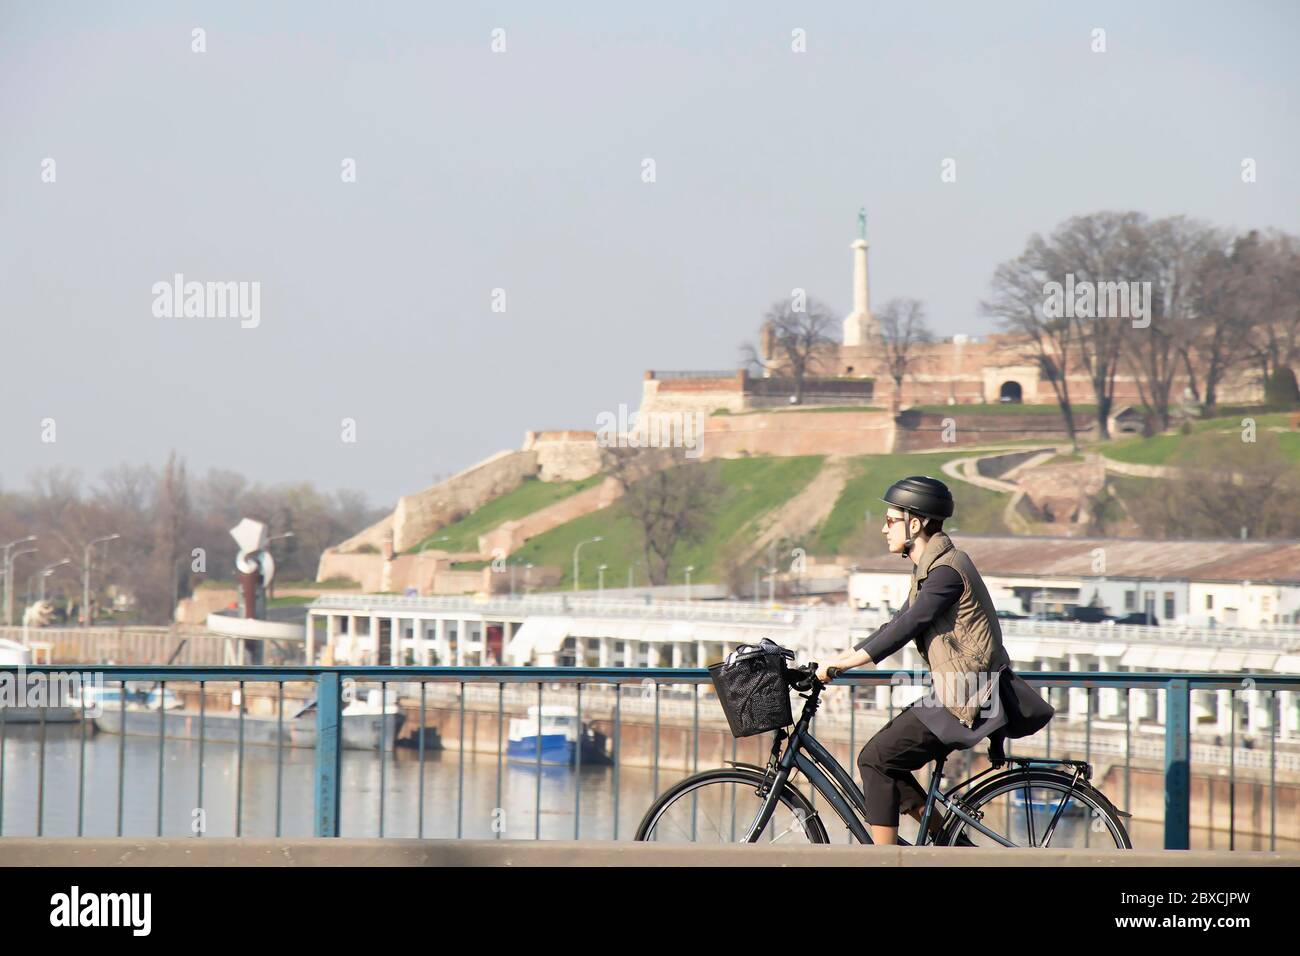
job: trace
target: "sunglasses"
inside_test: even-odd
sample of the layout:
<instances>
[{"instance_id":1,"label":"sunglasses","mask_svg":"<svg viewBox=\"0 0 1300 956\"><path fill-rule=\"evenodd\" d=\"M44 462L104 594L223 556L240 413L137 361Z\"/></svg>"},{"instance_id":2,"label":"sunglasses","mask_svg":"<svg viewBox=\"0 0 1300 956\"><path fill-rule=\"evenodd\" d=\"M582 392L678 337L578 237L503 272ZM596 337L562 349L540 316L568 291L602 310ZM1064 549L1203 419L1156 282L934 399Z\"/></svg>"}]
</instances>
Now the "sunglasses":
<instances>
[{"instance_id":1,"label":"sunglasses","mask_svg":"<svg viewBox=\"0 0 1300 956\"><path fill-rule=\"evenodd\" d=\"M885 518L886 528L891 527L894 523L908 520L906 516L900 517L890 516L886 515Z\"/></svg>"}]
</instances>

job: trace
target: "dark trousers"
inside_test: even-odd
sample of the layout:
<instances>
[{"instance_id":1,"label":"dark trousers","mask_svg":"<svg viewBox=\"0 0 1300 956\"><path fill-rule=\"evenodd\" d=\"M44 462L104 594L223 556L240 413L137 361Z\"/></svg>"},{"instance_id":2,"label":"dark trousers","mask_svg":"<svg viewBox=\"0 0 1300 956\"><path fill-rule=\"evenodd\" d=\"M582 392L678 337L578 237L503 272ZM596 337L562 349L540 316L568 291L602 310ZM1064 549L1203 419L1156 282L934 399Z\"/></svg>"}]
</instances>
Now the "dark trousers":
<instances>
[{"instance_id":1,"label":"dark trousers","mask_svg":"<svg viewBox=\"0 0 1300 956\"><path fill-rule=\"evenodd\" d=\"M862 749L858 758L867 810L867 822L872 825L898 827L900 814L924 806L927 791L921 787L911 772L953 752L956 748L947 745L932 733L917 716L912 706L900 712L875 734Z\"/></svg>"}]
</instances>

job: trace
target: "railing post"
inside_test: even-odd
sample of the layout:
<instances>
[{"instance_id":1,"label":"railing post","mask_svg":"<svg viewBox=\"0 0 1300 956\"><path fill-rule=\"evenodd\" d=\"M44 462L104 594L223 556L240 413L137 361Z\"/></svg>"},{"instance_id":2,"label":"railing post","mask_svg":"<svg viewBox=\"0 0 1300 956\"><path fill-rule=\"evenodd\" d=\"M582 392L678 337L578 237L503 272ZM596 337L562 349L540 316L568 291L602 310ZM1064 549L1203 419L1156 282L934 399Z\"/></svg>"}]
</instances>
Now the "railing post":
<instances>
[{"instance_id":1,"label":"railing post","mask_svg":"<svg viewBox=\"0 0 1300 956\"><path fill-rule=\"evenodd\" d=\"M1167 682L1165 733L1165 849L1189 849L1190 805L1190 701L1189 682L1185 679L1173 679Z\"/></svg>"},{"instance_id":2,"label":"railing post","mask_svg":"<svg viewBox=\"0 0 1300 956\"><path fill-rule=\"evenodd\" d=\"M317 674L317 721L315 815L315 837L338 837L340 830L341 734L341 682L337 671L322 671Z\"/></svg>"}]
</instances>

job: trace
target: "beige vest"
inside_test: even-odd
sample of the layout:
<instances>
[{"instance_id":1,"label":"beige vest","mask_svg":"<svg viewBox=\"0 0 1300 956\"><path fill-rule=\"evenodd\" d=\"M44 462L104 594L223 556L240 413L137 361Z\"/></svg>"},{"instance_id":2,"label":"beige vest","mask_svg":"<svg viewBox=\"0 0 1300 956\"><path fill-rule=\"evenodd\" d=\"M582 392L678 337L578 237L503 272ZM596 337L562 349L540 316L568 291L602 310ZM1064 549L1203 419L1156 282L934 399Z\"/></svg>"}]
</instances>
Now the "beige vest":
<instances>
[{"instance_id":1,"label":"beige vest","mask_svg":"<svg viewBox=\"0 0 1300 956\"><path fill-rule=\"evenodd\" d=\"M956 549L946 533L940 532L930 538L913 573L909 602L914 600L921 583L933 568L941 566L952 567L963 581L962 593L955 604L933 621L929 629L917 638L916 646L930 668L935 696L965 727L971 727L982 706L987 702L995 686L988 675L1011 664L1003 644L995 607L979 574L965 552Z\"/></svg>"}]
</instances>

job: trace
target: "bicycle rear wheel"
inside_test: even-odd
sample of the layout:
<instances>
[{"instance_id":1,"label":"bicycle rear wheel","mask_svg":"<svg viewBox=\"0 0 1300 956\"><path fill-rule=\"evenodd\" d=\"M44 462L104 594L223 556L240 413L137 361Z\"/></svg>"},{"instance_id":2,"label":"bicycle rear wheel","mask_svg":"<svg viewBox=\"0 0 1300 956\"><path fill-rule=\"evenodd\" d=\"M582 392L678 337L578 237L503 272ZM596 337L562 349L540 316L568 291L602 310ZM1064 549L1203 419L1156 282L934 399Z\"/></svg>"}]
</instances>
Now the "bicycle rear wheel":
<instances>
[{"instance_id":1,"label":"bicycle rear wheel","mask_svg":"<svg viewBox=\"0 0 1300 956\"><path fill-rule=\"evenodd\" d=\"M1058 771L1031 768L1000 774L980 786L962 801L965 809L979 810L981 823L1018 847L1130 849L1131 843L1118 811L1102 793L1085 782L1073 782L1072 776ZM937 842L948 845L954 844L997 847L1002 845L957 817L953 816Z\"/></svg>"},{"instance_id":2,"label":"bicycle rear wheel","mask_svg":"<svg viewBox=\"0 0 1300 956\"><path fill-rule=\"evenodd\" d=\"M643 841L707 843L745 843L746 835L758 818L764 799L757 794L764 781L763 773L742 769L719 769L699 773L683 780L660 796L647 812L637 830L635 839ZM829 839L819 818L802 793L787 783L780 796L776 808L755 842L796 845L829 843Z\"/></svg>"}]
</instances>

